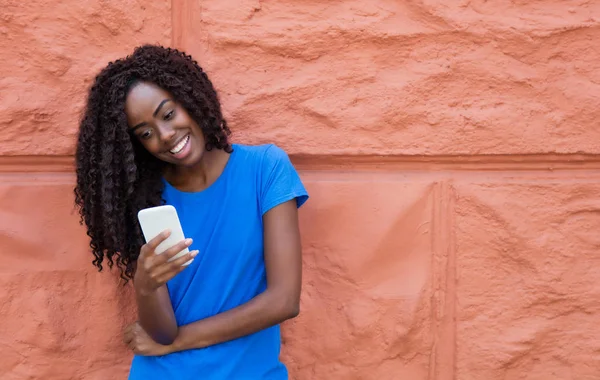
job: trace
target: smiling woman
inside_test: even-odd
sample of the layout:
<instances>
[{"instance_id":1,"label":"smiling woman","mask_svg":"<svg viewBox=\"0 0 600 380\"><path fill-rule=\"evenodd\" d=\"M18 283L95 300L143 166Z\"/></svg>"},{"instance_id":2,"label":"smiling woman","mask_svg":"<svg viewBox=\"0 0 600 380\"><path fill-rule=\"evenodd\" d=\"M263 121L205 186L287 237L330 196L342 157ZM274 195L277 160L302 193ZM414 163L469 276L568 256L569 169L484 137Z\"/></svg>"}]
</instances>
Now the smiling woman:
<instances>
[{"instance_id":1,"label":"smiling woman","mask_svg":"<svg viewBox=\"0 0 600 380\"><path fill-rule=\"evenodd\" d=\"M206 142L201 129L188 113L174 98L171 94L151 82L145 81L139 81L131 85L125 104L125 110L130 130L147 151L163 162L171 164L165 168L164 175L172 182L178 183L182 187L194 190L201 190L203 186L200 182L207 186L208 182L206 177L193 181L194 176L180 176L181 172L186 170L201 176L205 173L201 170L195 170L194 166L200 163L209 163L215 159L221 162L216 162L216 171L221 172L229 156L223 152L215 151L216 154L205 154ZM185 181L177 182L182 177ZM187 181L194 183L185 183Z\"/></svg>"},{"instance_id":2,"label":"smiling woman","mask_svg":"<svg viewBox=\"0 0 600 380\"><path fill-rule=\"evenodd\" d=\"M139 320L125 329L124 342L136 353L131 368L129 379L195 379L199 377L214 379L288 379L287 370L279 360L280 340L279 323L298 314L301 283L301 250L297 210L309 197L286 153L275 145L249 146L229 143L230 131L222 115L218 96L207 76L191 57L177 50L155 46L141 46L130 56L109 64L97 77L89 93L85 114L80 126L76 156L77 171L76 202L87 228L95 264L101 271L106 260L111 267L116 263L124 280L133 279ZM168 235L168 231L145 243L136 218L139 209L168 203L177 209L186 239L158 256L154 250ZM168 260L187 246L190 253L172 261ZM193 257L197 257L189 266L181 266Z\"/></svg>"},{"instance_id":3,"label":"smiling woman","mask_svg":"<svg viewBox=\"0 0 600 380\"><path fill-rule=\"evenodd\" d=\"M186 162L198 162L201 158L205 142L198 124L174 101L173 96L150 82L137 82L130 90L125 103L125 109L129 125L133 125L131 130L147 150L163 161L176 165L182 165L186 166ZM166 145L162 143L161 139L165 141ZM192 152L194 156L190 157Z\"/></svg>"}]
</instances>

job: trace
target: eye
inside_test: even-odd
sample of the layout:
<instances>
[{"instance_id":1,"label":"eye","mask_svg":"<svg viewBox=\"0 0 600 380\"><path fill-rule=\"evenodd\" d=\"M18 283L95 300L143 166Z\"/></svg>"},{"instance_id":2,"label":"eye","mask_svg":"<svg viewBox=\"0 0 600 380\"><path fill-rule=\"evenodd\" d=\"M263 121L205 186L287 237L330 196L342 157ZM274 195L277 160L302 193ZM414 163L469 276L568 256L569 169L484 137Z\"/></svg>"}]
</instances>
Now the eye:
<instances>
[{"instance_id":1,"label":"eye","mask_svg":"<svg viewBox=\"0 0 600 380\"><path fill-rule=\"evenodd\" d=\"M174 114L174 110L170 110L172 111L168 111L164 116L164 120L169 120L173 118Z\"/></svg>"},{"instance_id":2,"label":"eye","mask_svg":"<svg viewBox=\"0 0 600 380\"><path fill-rule=\"evenodd\" d=\"M152 132L151 129L147 129L149 130L145 130L143 133L139 134L139 137L142 139L148 139L152 136Z\"/></svg>"}]
</instances>

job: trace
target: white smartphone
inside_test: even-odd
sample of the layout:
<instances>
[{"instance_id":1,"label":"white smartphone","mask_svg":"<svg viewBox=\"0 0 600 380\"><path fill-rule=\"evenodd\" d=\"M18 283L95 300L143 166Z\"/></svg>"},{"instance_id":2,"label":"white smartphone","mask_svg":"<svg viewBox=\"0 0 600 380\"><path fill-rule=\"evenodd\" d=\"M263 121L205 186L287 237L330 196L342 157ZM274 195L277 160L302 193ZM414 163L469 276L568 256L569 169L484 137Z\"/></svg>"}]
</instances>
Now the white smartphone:
<instances>
[{"instance_id":1,"label":"white smartphone","mask_svg":"<svg viewBox=\"0 0 600 380\"><path fill-rule=\"evenodd\" d=\"M138 212L138 219L146 242L148 242L165 230L169 229L171 232L170 236L159 244L155 252L160 254L185 239L184 235L176 209L170 205L164 205L143 209ZM169 261L175 260L189 252L188 247L173 256ZM192 259L182 265L188 265L194 260Z\"/></svg>"}]
</instances>

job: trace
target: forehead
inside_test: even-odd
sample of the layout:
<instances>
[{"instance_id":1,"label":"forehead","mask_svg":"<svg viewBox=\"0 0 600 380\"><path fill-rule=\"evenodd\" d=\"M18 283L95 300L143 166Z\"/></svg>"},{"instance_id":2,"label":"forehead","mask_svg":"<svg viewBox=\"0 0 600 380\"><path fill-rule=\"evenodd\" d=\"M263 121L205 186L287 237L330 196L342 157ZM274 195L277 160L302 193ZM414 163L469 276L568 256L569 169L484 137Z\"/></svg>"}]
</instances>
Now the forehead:
<instances>
[{"instance_id":1,"label":"forehead","mask_svg":"<svg viewBox=\"0 0 600 380\"><path fill-rule=\"evenodd\" d=\"M125 107L125 111L130 124L136 124L143 121L148 121L153 118L153 114L160 103L165 99L172 99L172 96L166 91L153 83L145 82L139 82L131 88L126 98Z\"/></svg>"}]
</instances>

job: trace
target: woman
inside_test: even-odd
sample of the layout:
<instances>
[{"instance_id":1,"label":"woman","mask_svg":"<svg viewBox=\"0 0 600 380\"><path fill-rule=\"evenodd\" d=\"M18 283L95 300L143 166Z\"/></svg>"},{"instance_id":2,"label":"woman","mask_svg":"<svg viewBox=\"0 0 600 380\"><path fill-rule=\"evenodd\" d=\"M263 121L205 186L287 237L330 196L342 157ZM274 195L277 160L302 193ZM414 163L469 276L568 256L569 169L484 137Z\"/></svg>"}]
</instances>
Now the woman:
<instances>
[{"instance_id":1,"label":"woman","mask_svg":"<svg viewBox=\"0 0 600 380\"><path fill-rule=\"evenodd\" d=\"M125 280L133 279L139 320L125 330L124 341L135 352L129 379L287 379L287 370L280 360L280 323L298 315L301 284L301 252L297 210L309 196L285 152L274 145L248 146L229 143L230 131L222 115L218 97L208 77L191 57L174 49L146 45L138 48L129 56L111 63L100 72L90 90L84 117L81 122L76 154L76 201L90 237L95 266L100 270L106 261L111 268L115 262ZM168 236L168 231L145 244L136 215L140 209L168 203L176 208L187 239L158 256L153 250ZM190 253L172 262L167 260L185 247L190 247ZM181 265L192 258L193 262L187 266Z\"/></svg>"}]
</instances>

